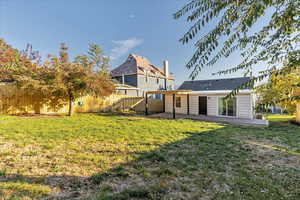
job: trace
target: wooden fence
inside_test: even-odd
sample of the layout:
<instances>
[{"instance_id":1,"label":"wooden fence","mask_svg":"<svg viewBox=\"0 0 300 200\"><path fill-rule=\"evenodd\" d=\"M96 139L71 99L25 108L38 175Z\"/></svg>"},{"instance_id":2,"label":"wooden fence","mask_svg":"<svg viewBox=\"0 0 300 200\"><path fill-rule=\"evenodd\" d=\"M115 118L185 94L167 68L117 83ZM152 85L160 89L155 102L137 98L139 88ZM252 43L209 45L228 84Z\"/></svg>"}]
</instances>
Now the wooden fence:
<instances>
[{"instance_id":1,"label":"wooden fence","mask_svg":"<svg viewBox=\"0 0 300 200\"><path fill-rule=\"evenodd\" d=\"M130 97L130 96L114 94L110 96L105 98L97 98L89 96L83 97L78 99L75 103L75 112L80 112L78 113L87 112L117 112L134 109L135 104L136 105L140 103L139 102L143 101L143 97Z\"/></svg>"},{"instance_id":2,"label":"wooden fence","mask_svg":"<svg viewBox=\"0 0 300 200\"><path fill-rule=\"evenodd\" d=\"M8 83L4 84L5 83L0 83L0 113L10 114L29 113L66 113L68 109L67 106L63 106L65 104L66 105L64 102L60 102L61 106L59 106L43 105L41 96L39 95L29 95L25 92Z\"/></svg>"},{"instance_id":3,"label":"wooden fence","mask_svg":"<svg viewBox=\"0 0 300 200\"><path fill-rule=\"evenodd\" d=\"M41 98L37 95L29 95L13 86L12 84L6 84L0 83L0 113L9 114L32 113L48 114L53 113L67 113L68 109L68 102L60 102L61 106L58 107L54 105L46 105L41 102ZM145 105L143 97L133 97L125 95L114 94L107 97L97 98L90 96L81 97L74 102L74 112L80 113L95 112L118 112L128 110L134 110L140 112L144 111ZM157 112L162 110L162 101L157 99L149 99L149 105L150 111Z\"/></svg>"}]
</instances>

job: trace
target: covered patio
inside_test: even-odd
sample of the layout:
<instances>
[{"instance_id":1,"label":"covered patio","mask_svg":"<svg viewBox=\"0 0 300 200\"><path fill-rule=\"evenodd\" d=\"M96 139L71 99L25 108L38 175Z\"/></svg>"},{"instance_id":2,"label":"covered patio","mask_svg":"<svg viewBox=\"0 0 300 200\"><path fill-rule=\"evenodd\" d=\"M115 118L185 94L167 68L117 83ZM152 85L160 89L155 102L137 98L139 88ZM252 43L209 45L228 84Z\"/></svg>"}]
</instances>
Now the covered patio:
<instances>
[{"instance_id":1,"label":"covered patio","mask_svg":"<svg viewBox=\"0 0 300 200\"><path fill-rule=\"evenodd\" d=\"M150 91L146 92L145 97L145 114L148 115L149 115L149 112L148 95L158 94L162 94L163 96L163 101L164 113L165 111L165 95L172 95L173 99L172 112L172 118L175 119L176 117L175 105L175 101L176 95L187 95L188 102L187 103L187 115L189 115L189 94L193 91L191 90L159 90L157 91Z\"/></svg>"},{"instance_id":2,"label":"covered patio","mask_svg":"<svg viewBox=\"0 0 300 200\"><path fill-rule=\"evenodd\" d=\"M258 126L268 126L269 124L268 120L254 119L239 118L231 117L215 116L190 114L190 103L189 96L194 93L192 93L192 90L173 90L165 91L167 90L164 90L160 91L148 91L145 96L145 114L152 118L177 119L175 118L182 119L188 119L204 121L212 122L225 123L241 125ZM173 100L172 103L172 112L170 113L166 113L165 111L162 113L149 115L148 104L148 95L152 95L153 94L162 94L164 98L163 99L163 107L165 108L165 95L171 95ZM186 95L187 97L187 107L186 114L182 114L176 113L175 107L175 103L176 95Z\"/></svg>"}]
</instances>

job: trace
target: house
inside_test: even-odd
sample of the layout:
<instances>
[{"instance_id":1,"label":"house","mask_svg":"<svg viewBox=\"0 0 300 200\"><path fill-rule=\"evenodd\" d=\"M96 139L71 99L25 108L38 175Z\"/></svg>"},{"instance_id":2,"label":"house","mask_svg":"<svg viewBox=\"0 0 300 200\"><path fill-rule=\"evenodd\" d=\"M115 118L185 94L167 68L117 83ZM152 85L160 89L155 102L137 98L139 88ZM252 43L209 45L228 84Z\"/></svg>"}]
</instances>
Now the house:
<instances>
[{"instance_id":1,"label":"house","mask_svg":"<svg viewBox=\"0 0 300 200\"><path fill-rule=\"evenodd\" d=\"M146 91L157 90L170 90L174 89L174 85L175 79L173 74L169 72L169 65L168 61L164 61L164 67L163 69L152 64L150 62L147 58L138 55L130 54L125 62L118 67L111 71L111 75L113 79L117 80L121 84L128 85L139 89L138 96L144 96Z\"/></svg>"},{"instance_id":2,"label":"house","mask_svg":"<svg viewBox=\"0 0 300 200\"><path fill-rule=\"evenodd\" d=\"M207 80L185 81L177 90L160 92L165 95L165 113L173 113L173 117L175 118L175 113L181 114L194 115L202 115L235 118L254 119L254 94L252 88L248 86L240 90L239 91L236 96L230 99L225 98L231 91L241 86L251 79L247 77L243 77L239 78L219 79ZM152 91L147 94L155 94L159 93L159 91Z\"/></svg>"}]
</instances>

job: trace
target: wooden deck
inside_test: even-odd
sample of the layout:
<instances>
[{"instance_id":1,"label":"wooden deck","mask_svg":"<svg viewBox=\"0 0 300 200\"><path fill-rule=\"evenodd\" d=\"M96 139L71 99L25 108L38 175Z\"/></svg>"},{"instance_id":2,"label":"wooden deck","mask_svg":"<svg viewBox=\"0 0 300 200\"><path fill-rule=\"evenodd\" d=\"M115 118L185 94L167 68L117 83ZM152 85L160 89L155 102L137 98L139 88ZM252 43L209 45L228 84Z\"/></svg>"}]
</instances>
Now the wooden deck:
<instances>
[{"instance_id":1,"label":"wooden deck","mask_svg":"<svg viewBox=\"0 0 300 200\"><path fill-rule=\"evenodd\" d=\"M197 115L193 115L177 114L176 112L176 119L189 119L203 121L213 122L224 123L241 125L254 126L268 126L269 124L269 120L251 119L234 118L226 117L213 116ZM147 117L154 118L158 118L171 119L173 118L173 114L171 113L161 113L157 114L150 115Z\"/></svg>"}]
</instances>

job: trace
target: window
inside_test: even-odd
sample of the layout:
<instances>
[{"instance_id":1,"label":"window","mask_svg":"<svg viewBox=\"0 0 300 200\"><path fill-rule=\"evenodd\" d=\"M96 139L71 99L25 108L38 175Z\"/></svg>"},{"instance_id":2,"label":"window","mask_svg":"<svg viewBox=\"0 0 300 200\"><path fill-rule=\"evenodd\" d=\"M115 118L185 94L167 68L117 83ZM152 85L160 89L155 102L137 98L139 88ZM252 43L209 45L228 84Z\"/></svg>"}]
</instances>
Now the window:
<instances>
[{"instance_id":1,"label":"window","mask_svg":"<svg viewBox=\"0 0 300 200\"><path fill-rule=\"evenodd\" d=\"M237 110L236 99L235 97L230 99L226 99L225 97L220 97L219 100L219 115L228 116L236 116Z\"/></svg>"},{"instance_id":2,"label":"window","mask_svg":"<svg viewBox=\"0 0 300 200\"><path fill-rule=\"evenodd\" d=\"M176 104L176 107L179 108L181 107L181 97L176 97L176 102L175 100Z\"/></svg>"},{"instance_id":3,"label":"window","mask_svg":"<svg viewBox=\"0 0 300 200\"><path fill-rule=\"evenodd\" d=\"M156 81L157 84L159 84L159 78L157 78Z\"/></svg>"}]
</instances>

